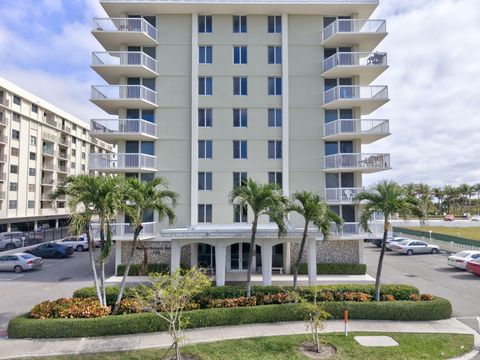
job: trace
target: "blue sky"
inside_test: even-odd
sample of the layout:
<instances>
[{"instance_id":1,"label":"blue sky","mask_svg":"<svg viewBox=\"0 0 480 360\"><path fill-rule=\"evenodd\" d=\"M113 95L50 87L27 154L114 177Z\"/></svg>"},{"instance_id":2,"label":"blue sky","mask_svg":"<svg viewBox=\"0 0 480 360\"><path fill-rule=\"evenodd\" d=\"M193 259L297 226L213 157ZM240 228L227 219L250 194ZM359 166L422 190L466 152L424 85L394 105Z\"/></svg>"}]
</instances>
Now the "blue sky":
<instances>
[{"instance_id":1,"label":"blue sky","mask_svg":"<svg viewBox=\"0 0 480 360\"><path fill-rule=\"evenodd\" d=\"M462 182L480 183L480 45L480 0L381 0L373 17L386 19L389 36L378 46L378 51L387 51L390 68L376 80L376 84L389 85L390 102L368 117L390 119L392 136L364 147L364 152L391 152L393 170L365 176L366 184L385 178L402 182L427 182L438 185L449 183L458 184ZM93 16L105 16L97 0L0 0L2 11L0 19L0 75L85 120L106 115L89 102L90 85L104 83L90 68L91 52L102 48L90 34Z\"/></svg>"}]
</instances>

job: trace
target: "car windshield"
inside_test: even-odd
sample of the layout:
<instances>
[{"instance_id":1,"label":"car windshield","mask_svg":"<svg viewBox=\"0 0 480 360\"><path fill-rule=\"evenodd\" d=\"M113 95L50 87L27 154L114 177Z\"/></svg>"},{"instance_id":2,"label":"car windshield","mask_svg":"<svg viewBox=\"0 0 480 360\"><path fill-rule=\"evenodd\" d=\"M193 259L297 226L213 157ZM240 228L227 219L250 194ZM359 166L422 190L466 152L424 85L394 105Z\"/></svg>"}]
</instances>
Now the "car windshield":
<instances>
[{"instance_id":1,"label":"car windshield","mask_svg":"<svg viewBox=\"0 0 480 360\"><path fill-rule=\"evenodd\" d=\"M34 256L30 254L21 254L23 255L19 255L24 259L29 259L34 258Z\"/></svg>"},{"instance_id":2,"label":"car windshield","mask_svg":"<svg viewBox=\"0 0 480 360\"><path fill-rule=\"evenodd\" d=\"M460 252L456 254L453 256L461 258L465 258L471 254L467 252Z\"/></svg>"},{"instance_id":3,"label":"car windshield","mask_svg":"<svg viewBox=\"0 0 480 360\"><path fill-rule=\"evenodd\" d=\"M401 245L408 245L410 242L410 240L403 240L398 243Z\"/></svg>"},{"instance_id":4,"label":"car windshield","mask_svg":"<svg viewBox=\"0 0 480 360\"><path fill-rule=\"evenodd\" d=\"M478 264L480 264L480 258L478 258L474 260L471 262Z\"/></svg>"}]
</instances>

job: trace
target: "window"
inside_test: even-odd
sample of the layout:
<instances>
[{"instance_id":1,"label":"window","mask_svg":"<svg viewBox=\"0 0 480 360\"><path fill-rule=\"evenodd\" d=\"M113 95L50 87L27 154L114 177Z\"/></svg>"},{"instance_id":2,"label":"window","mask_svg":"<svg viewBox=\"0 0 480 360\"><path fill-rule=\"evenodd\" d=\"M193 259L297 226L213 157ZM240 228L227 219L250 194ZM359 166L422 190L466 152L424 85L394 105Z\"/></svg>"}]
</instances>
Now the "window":
<instances>
[{"instance_id":1,"label":"window","mask_svg":"<svg viewBox=\"0 0 480 360\"><path fill-rule=\"evenodd\" d=\"M212 109L210 108L201 108L199 109L198 110L198 126L201 127L212 127Z\"/></svg>"},{"instance_id":2,"label":"window","mask_svg":"<svg viewBox=\"0 0 480 360\"><path fill-rule=\"evenodd\" d=\"M12 113L12 120L18 122L20 121L20 115L17 113Z\"/></svg>"},{"instance_id":3,"label":"window","mask_svg":"<svg viewBox=\"0 0 480 360\"><path fill-rule=\"evenodd\" d=\"M36 169L34 168L29 168L29 176L35 176L36 174Z\"/></svg>"},{"instance_id":4,"label":"window","mask_svg":"<svg viewBox=\"0 0 480 360\"><path fill-rule=\"evenodd\" d=\"M269 184L277 184L281 189L283 182L283 177L282 172L269 172L268 174L268 178Z\"/></svg>"},{"instance_id":5,"label":"window","mask_svg":"<svg viewBox=\"0 0 480 360\"><path fill-rule=\"evenodd\" d=\"M233 158L236 159L247 159L247 141L245 140L236 140L234 141L233 142Z\"/></svg>"},{"instance_id":6,"label":"window","mask_svg":"<svg viewBox=\"0 0 480 360\"><path fill-rule=\"evenodd\" d=\"M233 187L237 187L243 185L247 180L247 172L234 172L233 175Z\"/></svg>"},{"instance_id":7,"label":"window","mask_svg":"<svg viewBox=\"0 0 480 360\"><path fill-rule=\"evenodd\" d=\"M213 82L212 77L199 77L199 82L198 86L199 90L199 95L212 95L213 91Z\"/></svg>"},{"instance_id":8,"label":"window","mask_svg":"<svg viewBox=\"0 0 480 360\"><path fill-rule=\"evenodd\" d=\"M198 143L198 155L200 159L212 159L212 153L213 147L212 140L199 140Z\"/></svg>"},{"instance_id":9,"label":"window","mask_svg":"<svg viewBox=\"0 0 480 360\"><path fill-rule=\"evenodd\" d=\"M18 187L18 183L16 182L10 182L9 186L9 190L12 191L17 191Z\"/></svg>"},{"instance_id":10,"label":"window","mask_svg":"<svg viewBox=\"0 0 480 360\"><path fill-rule=\"evenodd\" d=\"M86 167L85 166L83 163L81 166L81 171L84 172L85 172Z\"/></svg>"},{"instance_id":11,"label":"window","mask_svg":"<svg viewBox=\"0 0 480 360\"><path fill-rule=\"evenodd\" d=\"M86 155L85 152L81 152L83 153L81 155L82 159L86 159Z\"/></svg>"},{"instance_id":12,"label":"window","mask_svg":"<svg viewBox=\"0 0 480 360\"><path fill-rule=\"evenodd\" d=\"M30 136L30 145L35 146L37 145L37 140L36 136L32 136L34 135Z\"/></svg>"},{"instance_id":13,"label":"window","mask_svg":"<svg viewBox=\"0 0 480 360\"><path fill-rule=\"evenodd\" d=\"M212 46L199 46L199 63L202 64L212 64L213 59L212 54Z\"/></svg>"},{"instance_id":14,"label":"window","mask_svg":"<svg viewBox=\"0 0 480 360\"><path fill-rule=\"evenodd\" d=\"M31 107L31 111L34 113L38 113L38 106L34 104L32 104Z\"/></svg>"},{"instance_id":15,"label":"window","mask_svg":"<svg viewBox=\"0 0 480 360\"><path fill-rule=\"evenodd\" d=\"M74 149L71 150L71 155L74 156L76 156L76 150Z\"/></svg>"},{"instance_id":16,"label":"window","mask_svg":"<svg viewBox=\"0 0 480 360\"><path fill-rule=\"evenodd\" d=\"M27 191L31 192L35 192L35 184L29 184L29 190Z\"/></svg>"},{"instance_id":17,"label":"window","mask_svg":"<svg viewBox=\"0 0 480 360\"><path fill-rule=\"evenodd\" d=\"M281 64L282 62L282 55L281 46L268 46L268 64Z\"/></svg>"},{"instance_id":18,"label":"window","mask_svg":"<svg viewBox=\"0 0 480 360\"><path fill-rule=\"evenodd\" d=\"M36 160L36 153L34 152L30 152L29 155L30 160Z\"/></svg>"},{"instance_id":19,"label":"window","mask_svg":"<svg viewBox=\"0 0 480 360\"><path fill-rule=\"evenodd\" d=\"M234 77L233 80L233 95L239 95L246 96L247 94L247 77Z\"/></svg>"},{"instance_id":20,"label":"window","mask_svg":"<svg viewBox=\"0 0 480 360\"><path fill-rule=\"evenodd\" d=\"M75 131L77 130L77 125L76 124L72 124L72 130Z\"/></svg>"},{"instance_id":21,"label":"window","mask_svg":"<svg viewBox=\"0 0 480 360\"><path fill-rule=\"evenodd\" d=\"M9 209L14 210L12 209L17 209L17 200L9 200Z\"/></svg>"},{"instance_id":22,"label":"window","mask_svg":"<svg viewBox=\"0 0 480 360\"><path fill-rule=\"evenodd\" d=\"M76 144L76 137L72 137L72 144Z\"/></svg>"},{"instance_id":23,"label":"window","mask_svg":"<svg viewBox=\"0 0 480 360\"><path fill-rule=\"evenodd\" d=\"M10 165L10 173L14 174L18 174L18 166L16 165Z\"/></svg>"},{"instance_id":24,"label":"window","mask_svg":"<svg viewBox=\"0 0 480 360\"><path fill-rule=\"evenodd\" d=\"M17 156L18 158L19 154L19 149L17 148L12 147L11 150L11 156Z\"/></svg>"},{"instance_id":25,"label":"window","mask_svg":"<svg viewBox=\"0 0 480 360\"><path fill-rule=\"evenodd\" d=\"M282 78L280 77L269 77L268 80L268 95L282 95Z\"/></svg>"},{"instance_id":26,"label":"window","mask_svg":"<svg viewBox=\"0 0 480 360\"><path fill-rule=\"evenodd\" d=\"M282 109L277 108L275 109L268 109L268 127L282 127Z\"/></svg>"},{"instance_id":27,"label":"window","mask_svg":"<svg viewBox=\"0 0 480 360\"><path fill-rule=\"evenodd\" d=\"M233 221L236 223L244 223L248 222L248 210L247 205L235 205L233 206L234 212Z\"/></svg>"},{"instance_id":28,"label":"window","mask_svg":"<svg viewBox=\"0 0 480 360\"><path fill-rule=\"evenodd\" d=\"M201 15L199 16L198 17L198 32L201 33L212 33L212 16L207 16Z\"/></svg>"},{"instance_id":29,"label":"window","mask_svg":"<svg viewBox=\"0 0 480 360\"><path fill-rule=\"evenodd\" d=\"M198 190L212 190L212 172L199 172L198 175Z\"/></svg>"},{"instance_id":30,"label":"window","mask_svg":"<svg viewBox=\"0 0 480 360\"><path fill-rule=\"evenodd\" d=\"M20 97L19 97L15 95L13 97L13 102L14 104L19 105L21 104L21 100Z\"/></svg>"},{"instance_id":31,"label":"window","mask_svg":"<svg viewBox=\"0 0 480 360\"><path fill-rule=\"evenodd\" d=\"M75 162L71 162L71 169L75 169L76 167L76 163Z\"/></svg>"},{"instance_id":32,"label":"window","mask_svg":"<svg viewBox=\"0 0 480 360\"><path fill-rule=\"evenodd\" d=\"M269 140L268 143L268 158L271 159L281 159L282 157L282 141L276 140Z\"/></svg>"},{"instance_id":33,"label":"window","mask_svg":"<svg viewBox=\"0 0 480 360\"><path fill-rule=\"evenodd\" d=\"M268 16L268 33L281 33L282 31L282 25L281 16Z\"/></svg>"},{"instance_id":34,"label":"window","mask_svg":"<svg viewBox=\"0 0 480 360\"><path fill-rule=\"evenodd\" d=\"M236 127L247 127L248 125L248 114L247 109L233 109L233 126Z\"/></svg>"},{"instance_id":35,"label":"window","mask_svg":"<svg viewBox=\"0 0 480 360\"><path fill-rule=\"evenodd\" d=\"M82 129L82 134L85 135L86 135L86 129ZM85 141L83 141L83 145L84 145Z\"/></svg>"},{"instance_id":36,"label":"window","mask_svg":"<svg viewBox=\"0 0 480 360\"><path fill-rule=\"evenodd\" d=\"M19 140L20 134L21 133L17 130L12 130L12 139L17 140Z\"/></svg>"},{"instance_id":37,"label":"window","mask_svg":"<svg viewBox=\"0 0 480 360\"><path fill-rule=\"evenodd\" d=\"M210 204L199 204L198 207L198 222L201 223L211 223L212 221L212 205Z\"/></svg>"},{"instance_id":38,"label":"window","mask_svg":"<svg viewBox=\"0 0 480 360\"><path fill-rule=\"evenodd\" d=\"M35 206L35 201L29 200L28 203L28 207L29 209L33 209Z\"/></svg>"},{"instance_id":39,"label":"window","mask_svg":"<svg viewBox=\"0 0 480 360\"><path fill-rule=\"evenodd\" d=\"M233 63L236 64L247 64L247 47L245 46L234 46L233 51Z\"/></svg>"},{"instance_id":40,"label":"window","mask_svg":"<svg viewBox=\"0 0 480 360\"><path fill-rule=\"evenodd\" d=\"M233 33L247 33L247 16L233 16Z\"/></svg>"}]
</instances>

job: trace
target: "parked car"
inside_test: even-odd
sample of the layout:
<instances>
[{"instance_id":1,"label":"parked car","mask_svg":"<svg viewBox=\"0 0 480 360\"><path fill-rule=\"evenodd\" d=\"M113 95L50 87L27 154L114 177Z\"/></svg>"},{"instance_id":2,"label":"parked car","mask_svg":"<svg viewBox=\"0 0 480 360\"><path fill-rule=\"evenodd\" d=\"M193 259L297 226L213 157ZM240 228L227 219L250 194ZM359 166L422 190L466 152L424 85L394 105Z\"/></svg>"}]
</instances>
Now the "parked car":
<instances>
[{"instance_id":1,"label":"parked car","mask_svg":"<svg viewBox=\"0 0 480 360\"><path fill-rule=\"evenodd\" d=\"M480 276L480 258L478 258L476 259L471 261L466 264L466 271L474 274L475 275Z\"/></svg>"},{"instance_id":2,"label":"parked car","mask_svg":"<svg viewBox=\"0 0 480 360\"><path fill-rule=\"evenodd\" d=\"M439 251L439 247L435 245L425 243L425 242L417 240L403 240L391 246L391 250L400 253L404 254L409 255L424 253L428 253L437 254Z\"/></svg>"},{"instance_id":3,"label":"parked car","mask_svg":"<svg viewBox=\"0 0 480 360\"><path fill-rule=\"evenodd\" d=\"M22 247L22 240L20 239L12 238L8 238L0 237L0 251L7 250L11 250L17 248Z\"/></svg>"},{"instance_id":4,"label":"parked car","mask_svg":"<svg viewBox=\"0 0 480 360\"><path fill-rule=\"evenodd\" d=\"M402 241L407 240L412 240L412 239L404 237L394 237L392 238L387 238L387 240L386 249L390 251L392 250L391 247L395 244Z\"/></svg>"},{"instance_id":5,"label":"parked car","mask_svg":"<svg viewBox=\"0 0 480 360\"><path fill-rule=\"evenodd\" d=\"M471 221L480 221L480 215L475 215L471 217Z\"/></svg>"},{"instance_id":6,"label":"parked car","mask_svg":"<svg viewBox=\"0 0 480 360\"><path fill-rule=\"evenodd\" d=\"M448 221L453 222L455 219L454 215L450 214L448 214L444 216L444 221Z\"/></svg>"},{"instance_id":7,"label":"parked car","mask_svg":"<svg viewBox=\"0 0 480 360\"><path fill-rule=\"evenodd\" d=\"M72 246L75 251L81 252L88 249L89 246L86 235L82 235L78 236L73 236L67 237L58 241L60 244L68 246Z\"/></svg>"},{"instance_id":8,"label":"parked car","mask_svg":"<svg viewBox=\"0 0 480 360\"><path fill-rule=\"evenodd\" d=\"M50 242L48 243L42 244L26 251L28 253L44 258L65 258L69 256L73 255L73 246L66 246L58 243Z\"/></svg>"},{"instance_id":9,"label":"parked car","mask_svg":"<svg viewBox=\"0 0 480 360\"><path fill-rule=\"evenodd\" d=\"M373 239L372 244L380 248L382 245L383 238L375 238L377 239ZM393 236L395 237L387 237L387 243L386 248L389 249L388 246L389 243L391 242L395 242L397 238L398 239L406 239L408 238L398 237Z\"/></svg>"},{"instance_id":10,"label":"parked car","mask_svg":"<svg viewBox=\"0 0 480 360\"><path fill-rule=\"evenodd\" d=\"M5 271L13 271L17 273L27 270L37 269L42 267L43 263L42 259L31 254L25 253L17 253L13 254L0 256L0 270Z\"/></svg>"},{"instance_id":11,"label":"parked car","mask_svg":"<svg viewBox=\"0 0 480 360\"><path fill-rule=\"evenodd\" d=\"M465 270L466 268L466 264L470 261L480 258L480 251L476 251L471 250L467 251L462 251L455 254L450 255L447 259L447 264L456 268Z\"/></svg>"}]
</instances>

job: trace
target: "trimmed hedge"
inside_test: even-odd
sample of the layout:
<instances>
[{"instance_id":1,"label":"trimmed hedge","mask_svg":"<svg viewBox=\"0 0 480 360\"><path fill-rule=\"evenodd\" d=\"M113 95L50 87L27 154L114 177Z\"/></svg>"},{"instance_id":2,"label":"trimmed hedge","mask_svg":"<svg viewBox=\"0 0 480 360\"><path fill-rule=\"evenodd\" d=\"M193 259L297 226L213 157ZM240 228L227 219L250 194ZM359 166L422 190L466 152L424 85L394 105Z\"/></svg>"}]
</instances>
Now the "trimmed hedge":
<instances>
[{"instance_id":1,"label":"trimmed hedge","mask_svg":"<svg viewBox=\"0 0 480 360\"><path fill-rule=\"evenodd\" d=\"M162 273L169 272L170 268L168 264L158 264L151 263L147 264L147 272L148 274L153 273ZM142 274L141 269L142 271L142 264L131 264L130 267L128 276L141 276ZM121 264L117 266L117 276L123 276L125 272L126 266L127 265Z\"/></svg>"},{"instance_id":2,"label":"trimmed hedge","mask_svg":"<svg viewBox=\"0 0 480 360\"><path fill-rule=\"evenodd\" d=\"M317 263L317 275L366 275L366 264L350 263ZM299 275L308 275L308 267L306 263L301 263L299 267Z\"/></svg>"},{"instance_id":3,"label":"trimmed hedge","mask_svg":"<svg viewBox=\"0 0 480 360\"><path fill-rule=\"evenodd\" d=\"M165 331L167 327L167 323L153 313L141 313L86 319L48 319L42 320L32 319L25 315L20 316L10 321L8 328L8 334L10 338L47 338L88 337L142 333ZM445 299L436 297L431 301L426 302L414 301L390 302L369 302L365 303L353 302L330 302L324 304L324 309L335 319L342 319L345 307L349 308L349 315L351 319L420 321L446 319L451 318L452 308L450 302ZM260 323L267 323L289 321L304 321L304 313L299 304L284 304L282 305L267 305L248 307L205 309L189 311L184 313L189 317L188 328L193 328Z\"/></svg>"}]
</instances>

